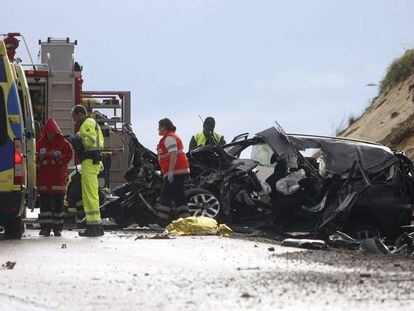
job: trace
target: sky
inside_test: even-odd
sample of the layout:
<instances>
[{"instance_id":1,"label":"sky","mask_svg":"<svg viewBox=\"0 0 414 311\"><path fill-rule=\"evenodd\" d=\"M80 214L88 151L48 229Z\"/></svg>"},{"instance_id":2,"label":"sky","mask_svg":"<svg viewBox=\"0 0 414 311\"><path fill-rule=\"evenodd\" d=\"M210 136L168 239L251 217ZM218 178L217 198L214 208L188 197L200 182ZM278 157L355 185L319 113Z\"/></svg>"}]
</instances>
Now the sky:
<instances>
[{"instance_id":1,"label":"sky","mask_svg":"<svg viewBox=\"0 0 414 311\"><path fill-rule=\"evenodd\" d=\"M278 121L287 132L333 135L337 127L352 114L359 115L377 94L379 88L366 85L381 81L390 63L414 45L414 1L351 0L345 1L311 0L291 1L184 0L178 1L154 0L73 0L69 2L50 0L1 0L0 33L21 32L25 37L32 55L38 55L38 40L50 37L68 37L78 41L74 57L83 66L84 90L123 90L132 92L132 123L139 140L153 151L159 139L157 129L159 120L168 116L177 127L177 133L187 146L192 135L201 130L202 125L199 117L213 116L216 120L216 130L229 141L237 134L248 132L252 135L271 126ZM28 63L27 55L22 45L17 55Z\"/></svg>"}]
</instances>

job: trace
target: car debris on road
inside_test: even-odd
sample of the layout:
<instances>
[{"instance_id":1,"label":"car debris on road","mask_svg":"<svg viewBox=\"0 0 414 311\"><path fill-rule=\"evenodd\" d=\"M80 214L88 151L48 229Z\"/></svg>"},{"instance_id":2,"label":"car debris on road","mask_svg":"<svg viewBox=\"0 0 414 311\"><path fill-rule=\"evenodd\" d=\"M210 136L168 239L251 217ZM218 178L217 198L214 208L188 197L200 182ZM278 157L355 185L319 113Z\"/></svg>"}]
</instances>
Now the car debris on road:
<instances>
[{"instance_id":1,"label":"car debris on road","mask_svg":"<svg viewBox=\"0 0 414 311\"><path fill-rule=\"evenodd\" d=\"M5 270L10 270L14 269L14 268L16 264L16 262L8 261L6 263L2 264L1 268Z\"/></svg>"},{"instance_id":2,"label":"car debris on road","mask_svg":"<svg viewBox=\"0 0 414 311\"><path fill-rule=\"evenodd\" d=\"M387 245L380 239L376 237L365 239L358 241L341 232L338 232L330 236L327 240L297 239L286 239L282 241L281 246L309 249L325 249L329 247L334 248L339 248L351 250L358 250L366 254L379 255L409 255L414 256L414 233L404 233L396 239L394 245Z\"/></svg>"},{"instance_id":3,"label":"car debris on road","mask_svg":"<svg viewBox=\"0 0 414 311\"><path fill-rule=\"evenodd\" d=\"M377 237L367 239L360 241L360 249L369 254L374 254L381 255L379 254L392 255L410 255L414 256L414 233L409 234L404 232L396 241L394 245L387 245Z\"/></svg>"},{"instance_id":4,"label":"car debris on road","mask_svg":"<svg viewBox=\"0 0 414 311\"><path fill-rule=\"evenodd\" d=\"M313 249L315 250L328 248L325 242L321 240L301 239L286 239L282 241L281 246L290 247L297 247L307 249Z\"/></svg>"},{"instance_id":5,"label":"car debris on road","mask_svg":"<svg viewBox=\"0 0 414 311\"><path fill-rule=\"evenodd\" d=\"M150 236L148 236L140 235L135 238L135 242L136 240L147 239L152 239L156 240L171 239L171 238L167 233L163 233L161 234L157 234Z\"/></svg>"}]
</instances>

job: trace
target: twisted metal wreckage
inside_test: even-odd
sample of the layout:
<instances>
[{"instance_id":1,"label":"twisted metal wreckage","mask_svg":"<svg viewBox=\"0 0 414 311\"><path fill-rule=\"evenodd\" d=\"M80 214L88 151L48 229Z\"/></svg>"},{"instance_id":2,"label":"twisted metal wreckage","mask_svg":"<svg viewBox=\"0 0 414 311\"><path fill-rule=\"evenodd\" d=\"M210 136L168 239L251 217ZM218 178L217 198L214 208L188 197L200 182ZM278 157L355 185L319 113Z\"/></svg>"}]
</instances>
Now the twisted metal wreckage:
<instances>
[{"instance_id":1,"label":"twisted metal wreckage","mask_svg":"<svg viewBox=\"0 0 414 311\"><path fill-rule=\"evenodd\" d=\"M412 162L400 152L395 152L380 144L340 138L293 134L288 134L277 124L249 139L247 133L237 136L230 144L199 147L188 154L192 176L188 179L186 197L193 216L205 216L223 220L231 226L259 224L271 224L275 231L284 235L300 233L326 240L338 231L344 232L348 238L354 237L357 241L369 238L381 237L392 243L404 232L412 232L411 223L413 211L414 173ZM111 218L122 228L134 223L143 226L159 222L156 208L163 182L159 170L156 154L141 145L128 125L124 127L129 136L130 158L131 166L125 175L126 183L114 189L111 195L102 197L101 216ZM78 178L72 176L68 197L69 204L75 204L80 200L79 193L70 189L78 187Z\"/></svg>"}]
</instances>

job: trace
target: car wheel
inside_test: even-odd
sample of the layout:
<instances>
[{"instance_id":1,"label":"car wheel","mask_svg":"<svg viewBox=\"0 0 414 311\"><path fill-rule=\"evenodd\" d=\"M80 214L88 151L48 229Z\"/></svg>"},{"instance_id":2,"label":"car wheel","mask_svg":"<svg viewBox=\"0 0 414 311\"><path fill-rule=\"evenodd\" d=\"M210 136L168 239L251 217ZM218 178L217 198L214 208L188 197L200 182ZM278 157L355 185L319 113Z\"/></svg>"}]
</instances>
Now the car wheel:
<instances>
[{"instance_id":1,"label":"car wheel","mask_svg":"<svg viewBox=\"0 0 414 311\"><path fill-rule=\"evenodd\" d=\"M9 219L6 223L4 227L4 237L7 239L21 239L22 235L24 231L24 226L21 216L17 218Z\"/></svg>"},{"instance_id":2,"label":"car wheel","mask_svg":"<svg viewBox=\"0 0 414 311\"><path fill-rule=\"evenodd\" d=\"M206 190L202 189L199 189L195 189L187 190L186 194L187 202L189 207L190 215L193 216L203 216L211 218L217 218L219 215L221 210L221 206L219 201L214 194Z\"/></svg>"},{"instance_id":3,"label":"car wheel","mask_svg":"<svg viewBox=\"0 0 414 311\"><path fill-rule=\"evenodd\" d=\"M377 226L373 224L354 223L351 225L349 225L347 230L346 231L349 235L353 237L357 240L360 241L366 239L373 238L378 237L376 238L381 238L381 231Z\"/></svg>"}]
</instances>

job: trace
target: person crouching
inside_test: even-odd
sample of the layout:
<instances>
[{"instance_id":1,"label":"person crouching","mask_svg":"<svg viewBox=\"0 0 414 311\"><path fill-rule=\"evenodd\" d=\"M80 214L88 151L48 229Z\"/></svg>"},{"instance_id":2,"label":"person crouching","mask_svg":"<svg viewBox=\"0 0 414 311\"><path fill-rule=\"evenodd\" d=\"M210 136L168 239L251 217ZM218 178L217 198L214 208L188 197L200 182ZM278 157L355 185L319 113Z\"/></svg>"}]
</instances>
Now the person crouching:
<instances>
[{"instance_id":1,"label":"person crouching","mask_svg":"<svg viewBox=\"0 0 414 311\"><path fill-rule=\"evenodd\" d=\"M64 209L64 198L67 188L67 181L68 163L71 159L73 155L72 148L68 141L64 138L60 129L54 119L48 119L41 133L40 138L36 143L37 153L37 161L38 169L37 181L38 191L40 195L40 206L39 221L41 229L39 234L45 236L50 236L52 229L55 236L60 236L63 228L65 210Z\"/></svg>"}]
</instances>

